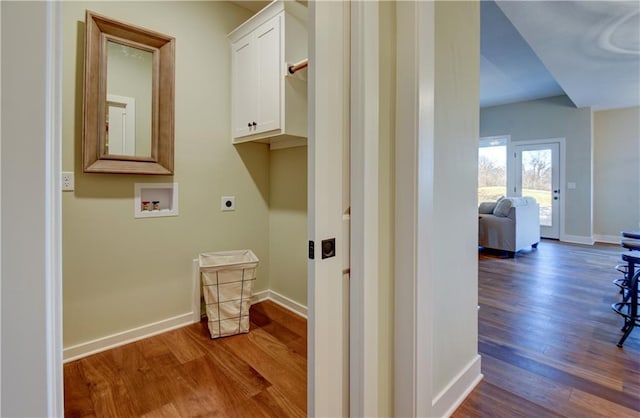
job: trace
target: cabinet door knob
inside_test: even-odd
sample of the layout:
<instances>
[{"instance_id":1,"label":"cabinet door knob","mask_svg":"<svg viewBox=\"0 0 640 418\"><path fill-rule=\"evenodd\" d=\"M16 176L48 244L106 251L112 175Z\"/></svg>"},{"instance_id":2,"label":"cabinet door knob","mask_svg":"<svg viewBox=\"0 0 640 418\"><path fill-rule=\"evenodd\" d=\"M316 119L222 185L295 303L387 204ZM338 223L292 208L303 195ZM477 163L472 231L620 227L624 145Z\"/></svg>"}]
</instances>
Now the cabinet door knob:
<instances>
[{"instance_id":1,"label":"cabinet door knob","mask_svg":"<svg viewBox=\"0 0 640 418\"><path fill-rule=\"evenodd\" d=\"M253 127L256 127L257 125L258 124L254 121L255 122L252 122Z\"/></svg>"},{"instance_id":2,"label":"cabinet door knob","mask_svg":"<svg viewBox=\"0 0 640 418\"><path fill-rule=\"evenodd\" d=\"M252 125L249 121L248 126L250 129L252 126Z\"/></svg>"}]
</instances>

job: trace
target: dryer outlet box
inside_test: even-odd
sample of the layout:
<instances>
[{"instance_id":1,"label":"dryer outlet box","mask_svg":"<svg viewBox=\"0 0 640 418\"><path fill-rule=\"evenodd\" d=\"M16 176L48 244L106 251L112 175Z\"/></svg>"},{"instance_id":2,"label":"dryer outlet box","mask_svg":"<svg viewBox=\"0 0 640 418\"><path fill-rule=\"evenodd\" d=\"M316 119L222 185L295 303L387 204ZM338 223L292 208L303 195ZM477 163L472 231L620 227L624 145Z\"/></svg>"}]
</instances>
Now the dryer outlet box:
<instances>
[{"instance_id":1,"label":"dryer outlet box","mask_svg":"<svg viewBox=\"0 0 640 418\"><path fill-rule=\"evenodd\" d=\"M222 196L221 199L221 210L224 211L235 211L235 196Z\"/></svg>"}]
</instances>

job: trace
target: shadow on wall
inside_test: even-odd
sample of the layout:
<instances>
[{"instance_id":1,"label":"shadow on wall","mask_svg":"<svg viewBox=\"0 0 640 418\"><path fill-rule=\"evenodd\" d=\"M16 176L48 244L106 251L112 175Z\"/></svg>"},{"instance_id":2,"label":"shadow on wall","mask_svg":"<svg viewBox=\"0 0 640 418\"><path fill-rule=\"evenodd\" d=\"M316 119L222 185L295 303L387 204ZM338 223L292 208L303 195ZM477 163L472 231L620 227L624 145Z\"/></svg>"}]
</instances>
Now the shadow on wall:
<instances>
[{"instance_id":1,"label":"shadow on wall","mask_svg":"<svg viewBox=\"0 0 640 418\"><path fill-rule=\"evenodd\" d=\"M269 145L260 143L247 142L234 145L234 148L240 157L246 169L260 193L263 200L268 206L270 201L269 177L264 175L264 156L263 152L269 152Z\"/></svg>"},{"instance_id":2,"label":"shadow on wall","mask_svg":"<svg viewBox=\"0 0 640 418\"><path fill-rule=\"evenodd\" d=\"M307 213L307 146L303 147L296 147L271 151L270 156L270 209L283 211Z\"/></svg>"}]
</instances>

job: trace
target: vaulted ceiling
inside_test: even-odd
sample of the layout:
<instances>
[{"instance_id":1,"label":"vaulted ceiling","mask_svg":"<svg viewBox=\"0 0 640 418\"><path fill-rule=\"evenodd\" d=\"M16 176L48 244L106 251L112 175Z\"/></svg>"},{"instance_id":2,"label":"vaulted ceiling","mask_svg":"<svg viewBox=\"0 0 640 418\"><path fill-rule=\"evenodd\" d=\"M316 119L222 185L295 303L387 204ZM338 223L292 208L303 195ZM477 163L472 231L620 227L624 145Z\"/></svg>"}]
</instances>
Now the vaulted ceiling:
<instances>
[{"instance_id":1,"label":"vaulted ceiling","mask_svg":"<svg viewBox=\"0 0 640 418\"><path fill-rule=\"evenodd\" d=\"M493 106L566 94L577 107L591 107L597 110L640 106L640 1L504 1L482 0L481 7L480 107ZM268 1L234 1L238 4L255 12L266 5Z\"/></svg>"},{"instance_id":2,"label":"vaulted ceiling","mask_svg":"<svg viewBox=\"0 0 640 418\"><path fill-rule=\"evenodd\" d=\"M640 106L640 1L482 1L481 9L481 106L488 106L564 94L568 96L577 107L591 107L597 110Z\"/></svg>"}]
</instances>

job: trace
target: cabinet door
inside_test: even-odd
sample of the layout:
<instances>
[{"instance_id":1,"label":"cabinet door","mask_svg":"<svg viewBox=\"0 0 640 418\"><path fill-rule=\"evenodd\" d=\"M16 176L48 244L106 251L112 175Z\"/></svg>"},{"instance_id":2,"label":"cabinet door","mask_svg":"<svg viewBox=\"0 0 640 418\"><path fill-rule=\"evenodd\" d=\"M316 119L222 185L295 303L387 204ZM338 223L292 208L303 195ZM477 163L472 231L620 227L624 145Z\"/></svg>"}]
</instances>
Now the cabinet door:
<instances>
[{"instance_id":1,"label":"cabinet door","mask_svg":"<svg viewBox=\"0 0 640 418\"><path fill-rule=\"evenodd\" d=\"M258 28L254 34L255 51L258 63L256 68L257 88L255 97L257 108L257 120L258 124L254 133L259 133L277 129L281 129L281 117L282 93L281 84L284 76L281 72L283 67L283 60L281 44L281 16L277 16Z\"/></svg>"},{"instance_id":2,"label":"cabinet door","mask_svg":"<svg viewBox=\"0 0 640 418\"><path fill-rule=\"evenodd\" d=\"M250 34L232 44L232 122L233 120L232 136L235 138L249 135L254 133L255 129L252 125L253 122L258 122L257 111L257 104L255 98L255 93L258 89L257 80L255 76L256 58L252 42L252 35Z\"/></svg>"}]
</instances>

